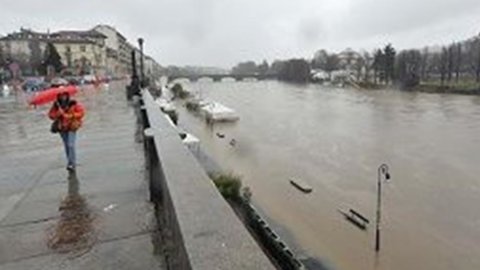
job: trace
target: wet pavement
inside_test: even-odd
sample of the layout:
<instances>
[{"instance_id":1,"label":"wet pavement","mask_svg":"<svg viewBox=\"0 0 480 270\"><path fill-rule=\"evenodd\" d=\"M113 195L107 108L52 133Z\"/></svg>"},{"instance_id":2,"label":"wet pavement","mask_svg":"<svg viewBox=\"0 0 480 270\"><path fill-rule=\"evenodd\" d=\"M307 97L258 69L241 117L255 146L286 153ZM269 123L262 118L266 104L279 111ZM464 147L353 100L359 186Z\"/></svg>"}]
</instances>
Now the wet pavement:
<instances>
[{"instance_id":1,"label":"wet pavement","mask_svg":"<svg viewBox=\"0 0 480 270\"><path fill-rule=\"evenodd\" d=\"M148 201L148 189L144 174L143 146L135 142L135 116L125 99L124 83L116 82L107 87L86 88L76 97L85 105L87 112L84 125L77 135L77 174L69 175L65 168L66 163L60 137L49 132L50 121L46 117L47 107L28 109L23 96L0 98L0 270L15 269L165 269L157 238L153 207Z\"/></svg>"}]
</instances>

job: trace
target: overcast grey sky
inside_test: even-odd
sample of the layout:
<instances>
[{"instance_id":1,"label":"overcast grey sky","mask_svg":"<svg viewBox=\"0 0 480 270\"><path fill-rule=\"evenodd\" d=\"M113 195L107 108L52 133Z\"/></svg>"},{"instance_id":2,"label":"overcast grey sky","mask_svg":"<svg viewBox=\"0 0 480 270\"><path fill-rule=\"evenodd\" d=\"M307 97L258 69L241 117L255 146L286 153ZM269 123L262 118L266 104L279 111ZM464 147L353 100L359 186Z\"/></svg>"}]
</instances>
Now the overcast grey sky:
<instances>
[{"instance_id":1,"label":"overcast grey sky","mask_svg":"<svg viewBox=\"0 0 480 270\"><path fill-rule=\"evenodd\" d=\"M370 50L391 41L397 48L422 47L429 44L441 44L470 37L480 32L480 0L208 0L84 0L76 1L54 0L0 0L0 35L19 29L21 25L38 31L89 28L99 23L111 24L121 31L131 42L141 35L146 41L146 51L161 64L187 64L229 67L239 61L299 57L311 57L318 48L337 51L347 48Z\"/></svg>"}]
</instances>

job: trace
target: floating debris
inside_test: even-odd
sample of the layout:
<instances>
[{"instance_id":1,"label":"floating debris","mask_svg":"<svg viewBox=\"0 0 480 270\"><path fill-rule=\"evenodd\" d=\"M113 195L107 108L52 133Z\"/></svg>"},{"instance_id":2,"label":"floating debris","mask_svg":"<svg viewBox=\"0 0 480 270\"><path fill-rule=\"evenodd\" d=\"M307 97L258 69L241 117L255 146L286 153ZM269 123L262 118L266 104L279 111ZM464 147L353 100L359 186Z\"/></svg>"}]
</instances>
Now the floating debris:
<instances>
[{"instance_id":1,"label":"floating debris","mask_svg":"<svg viewBox=\"0 0 480 270\"><path fill-rule=\"evenodd\" d=\"M308 185L308 184L303 181L299 179L290 178L290 183L295 187L301 191L305 193L309 193L313 191L313 188Z\"/></svg>"},{"instance_id":2,"label":"floating debris","mask_svg":"<svg viewBox=\"0 0 480 270\"><path fill-rule=\"evenodd\" d=\"M225 134L221 133L218 133L217 131L216 136L220 138L225 138Z\"/></svg>"},{"instance_id":3,"label":"floating debris","mask_svg":"<svg viewBox=\"0 0 480 270\"><path fill-rule=\"evenodd\" d=\"M111 204L109 205L103 209L104 212L108 212L112 210L118 206L115 204Z\"/></svg>"},{"instance_id":4,"label":"floating debris","mask_svg":"<svg viewBox=\"0 0 480 270\"><path fill-rule=\"evenodd\" d=\"M349 212L346 212L342 210L338 209L338 210L346 219L348 221L354 225L358 228L362 230L366 230L368 225L370 221L368 219L358 212L352 209L349 209Z\"/></svg>"}]
</instances>

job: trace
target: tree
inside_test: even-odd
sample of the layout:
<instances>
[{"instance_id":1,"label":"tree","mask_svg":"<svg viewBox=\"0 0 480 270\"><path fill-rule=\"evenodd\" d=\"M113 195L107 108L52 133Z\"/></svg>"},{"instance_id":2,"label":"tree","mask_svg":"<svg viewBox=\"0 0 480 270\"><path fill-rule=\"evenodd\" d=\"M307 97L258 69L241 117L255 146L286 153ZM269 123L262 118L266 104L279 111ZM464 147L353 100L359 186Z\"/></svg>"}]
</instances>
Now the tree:
<instances>
[{"instance_id":1,"label":"tree","mask_svg":"<svg viewBox=\"0 0 480 270\"><path fill-rule=\"evenodd\" d=\"M292 59L287 61L285 65L283 67L279 75L279 79L287 81L297 82L304 83L309 81L310 79L310 65L306 60L302 59Z\"/></svg>"},{"instance_id":2,"label":"tree","mask_svg":"<svg viewBox=\"0 0 480 270\"><path fill-rule=\"evenodd\" d=\"M422 61L422 54L417 50L408 50L400 52L396 58L396 77L402 88L410 88L415 86L419 84L420 80Z\"/></svg>"},{"instance_id":3,"label":"tree","mask_svg":"<svg viewBox=\"0 0 480 270\"><path fill-rule=\"evenodd\" d=\"M455 71L455 82L457 83L459 82L459 78L462 65L462 45L461 43L457 43L454 48L454 52L455 54L454 60L455 64L454 63Z\"/></svg>"},{"instance_id":4,"label":"tree","mask_svg":"<svg viewBox=\"0 0 480 270\"><path fill-rule=\"evenodd\" d=\"M278 76L281 72L286 64L286 62L278 60L275 60L271 65L269 69L268 74L273 75L274 75Z\"/></svg>"},{"instance_id":5,"label":"tree","mask_svg":"<svg viewBox=\"0 0 480 270\"><path fill-rule=\"evenodd\" d=\"M420 70L420 76L423 81L427 80L429 76L429 49L430 48L426 47L422 50L421 55Z\"/></svg>"},{"instance_id":6,"label":"tree","mask_svg":"<svg viewBox=\"0 0 480 270\"><path fill-rule=\"evenodd\" d=\"M452 74L454 69L454 49L455 45L453 44L452 44L449 47L448 46L446 58L447 56L447 81L450 82L452 78Z\"/></svg>"},{"instance_id":7,"label":"tree","mask_svg":"<svg viewBox=\"0 0 480 270\"><path fill-rule=\"evenodd\" d=\"M39 40L36 38L32 40L28 42L28 45L30 50L30 54L29 65L31 70L32 75L37 75L33 73L41 72L42 57L42 53Z\"/></svg>"},{"instance_id":8,"label":"tree","mask_svg":"<svg viewBox=\"0 0 480 270\"><path fill-rule=\"evenodd\" d=\"M257 71L260 75L264 75L268 72L269 68L268 62L265 59L261 64L257 66Z\"/></svg>"},{"instance_id":9,"label":"tree","mask_svg":"<svg viewBox=\"0 0 480 270\"><path fill-rule=\"evenodd\" d=\"M6 58L3 51L3 48L0 44L0 69L4 67L6 64Z\"/></svg>"},{"instance_id":10,"label":"tree","mask_svg":"<svg viewBox=\"0 0 480 270\"><path fill-rule=\"evenodd\" d=\"M385 57L385 56L382 50L378 49L377 49L374 54L373 64L374 76L374 82L376 85L378 81L382 81L383 77L383 72L385 64L384 65Z\"/></svg>"},{"instance_id":11,"label":"tree","mask_svg":"<svg viewBox=\"0 0 480 270\"><path fill-rule=\"evenodd\" d=\"M363 80L366 82L369 82L370 80L370 76L371 70L373 67L374 60L370 53L366 51L364 53L363 51L364 67L364 76Z\"/></svg>"},{"instance_id":12,"label":"tree","mask_svg":"<svg viewBox=\"0 0 480 270\"><path fill-rule=\"evenodd\" d=\"M329 54L326 60L327 60L325 64L324 70L328 73L330 78L331 78L331 75L332 71L340 69L339 68L340 60L337 54L331 53L333 54Z\"/></svg>"},{"instance_id":13,"label":"tree","mask_svg":"<svg viewBox=\"0 0 480 270\"><path fill-rule=\"evenodd\" d=\"M49 42L46 47L44 58L42 66L42 73L47 76L47 72L50 66L54 71L58 73L62 70L63 66L62 61L61 63L61 58L58 52L53 44Z\"/></svg>"},{"instance_id":14,"label":"tree","mask_svg":"<svg viewBox=\"0 0 480 270\"><path fill-rule=\"evenodd\" d=\"M358 57L355 62L354 61L353 67L356 73L356 80L359 81L360 81L362 73L365 67L365 59L362 57Z\"/></svg>"},{"instance_id":15,"label":"tree","mask_svg":"<svg viewBox=\"0 0 480 270\"><path fill-rule=\"evenodd\" d=\"M320 69L325 70L325 67L327 64L329 54L328 53L326 50L323 49L318 51L314 54L314 56L312 60L312 68L316 69Z\"/></svg>"},{"instance_id":16,"label":"tree","mask_svg":"<svg viewBox=\"0 0 480 270\"><path fill-rule=\"evenodd\" d=\"M396 52L392 45L390 43L385 46L385 47L383 51L384 55L384 70L385 80L386 84L387 84L394 79L395 58Z\"/></svg>"},{"instance_id":17,"label":"tree","mask_svg":"<svg viewBox=\"0 0 480 270\"><path fill-rule=\"evenodd\" d=\"M253 61L249 61L245 62L242 62L233 67L231 73L237 75L249 75L257 73L257 66L255 62Z\"/></svg>"},{"instance_id":18,"label":"tree","mask_svg":"<svg viewBox=\"0 0 480 270\"><path fill-rule=\"evenodd\" d=\"M468 71L475 78L477 82L480 82L480 37L471 40L467 42L466 41L465 47L466 55L465 60Z\"/></svg>"},{"instance_id":19,"label":"tree","mask_svg":"<svg viewBox=\"0 0 480 270\"><path fill-rule=\"evenodd\" d=\"M475 55L474 58L475 64L476 82L479 83L480 83L480 39L477 38L476 41L475 52L477 52L473 54Z\"/></svg>"},{"instance_id":20,"label":"tree","mask_svg":"<svg viewBox=\"0 0 480 270\"><path fill-rule=\"evenodd\" d=\"M439 69L441 84L443 87L448 69L449 54L448 50L445 46L443 47L442 48L441 54L440 56Z\"/></svg>"}]
</instances>

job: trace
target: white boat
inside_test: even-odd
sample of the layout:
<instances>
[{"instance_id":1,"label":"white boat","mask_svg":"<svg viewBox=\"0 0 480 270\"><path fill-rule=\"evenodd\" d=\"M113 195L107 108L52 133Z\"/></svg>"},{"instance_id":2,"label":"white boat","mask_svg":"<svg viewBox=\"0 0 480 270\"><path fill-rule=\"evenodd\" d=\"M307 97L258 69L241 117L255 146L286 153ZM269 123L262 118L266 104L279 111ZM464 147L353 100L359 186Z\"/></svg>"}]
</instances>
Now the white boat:
<instances>
[{"instance_id":1,"label":"white boat","mask_svg":"<svg viewBox=\"0 0 480 270\"><path fill-rule=\"evenodd\" d=\"M234 110L223 105L217 102L211 102L201 107L201 112L202 110L205 114L207 119L208 120L216 122L223 122L221 121L231 122L239 120L239 117Z\"/></svg>"},{"instance_id":2,"label":"white boat","mask_svg":"<svg viewBox=\"0 0 480 270\"><path fill-rule=\"evenodd\" d=\"M172 112L176 111L176 108L174 104L166 99L162 98L157 98L155 101L163 112Z\"/></svg>"}]
</instances>

